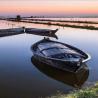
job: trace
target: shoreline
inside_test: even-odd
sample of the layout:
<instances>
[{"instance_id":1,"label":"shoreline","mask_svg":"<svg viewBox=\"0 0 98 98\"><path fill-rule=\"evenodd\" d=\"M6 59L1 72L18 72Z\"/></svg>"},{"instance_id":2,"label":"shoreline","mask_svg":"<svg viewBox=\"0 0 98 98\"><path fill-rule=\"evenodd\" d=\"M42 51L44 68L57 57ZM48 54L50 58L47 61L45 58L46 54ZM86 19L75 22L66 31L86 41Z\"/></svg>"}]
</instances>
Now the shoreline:
<instances>
[{"instance_id":1,"label":"shoreline","mask_svg":"<svg viewBox=\"0 0 98 98\"><path fill-rule=\"evenodd\" d=\"M68 93L70 94L65 94L59 93L56 95L50 96L45 98L98 98L98 82L93 85L93 86L82 89L73 91L73 92Z\"/></svg>"},{"instance_id":2,"label":"shoreline","mask_svg":"<svg viewBox=\"0 0 98 98\"><path fill-rule=\"evenodd\" d=\"M36 19L32 18L34 19L25 19L23 20L27 20L31 21L29 20L34 21L41 21L54 22L60 22L64 23L62 22L73 23L81 23L94 24L98 24L98 22L90 21L84 21L76 20L78 21L70 20L56 20L50 19L52 20L48 19Z\"/></svg>"},{"instance_id":3,"label":"shoreline","mask_svg":"<svg viewBox=\"0 0 98 98\"><path fill-rule=\"evenodd\" d=\"M37 21L30 21L20 20L22 21L18 21L18 22L30 23L41 24L48 25L52 26L50 25L57 26L65 27L78 28L83 29L94 30L98 30L98 27L85 25L84 26L76 25L65 24L57 23L52 23L49 21L45 22ZM17 22L17 21L15 20L5 20L8 21ZM70 21L69 20L69 22L70 22ZM72 23L72 22L71 21L71 23Z\"/></svg>"}]
</instances>

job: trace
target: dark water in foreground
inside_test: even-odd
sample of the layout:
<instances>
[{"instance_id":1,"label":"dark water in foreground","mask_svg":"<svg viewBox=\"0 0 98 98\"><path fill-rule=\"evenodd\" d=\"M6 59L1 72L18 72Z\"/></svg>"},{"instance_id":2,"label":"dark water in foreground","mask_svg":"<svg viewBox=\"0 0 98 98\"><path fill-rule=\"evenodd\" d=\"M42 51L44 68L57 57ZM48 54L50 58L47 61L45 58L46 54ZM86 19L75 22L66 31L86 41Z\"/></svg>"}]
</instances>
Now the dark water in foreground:
<instances>
[{"instance_id":1,"label":"dark water in foreground","mask_svg":"<svg viewBox=\"0 0 98 98\"><path fill-rule=\"evenodd\" d=\"M40 36L23 34L13 36L5 37L0 38L0 98L37 98L41 96L44 96L42 97L53 95L57 93L58 92L67 93L75 89L73 86L76 86L77 82L79 86L79 84L83 84L82 86L82 87L86 86L91 85L95 82L98 81L98 53L97 55L98 47L98 31L94 31L81 29L67 28L60 28L57 34L59 38L58 42L59 41L70 44L83 50L88 52L91 56L92 58L87 64L88 69L89 67L89 72L84 70L79 73L81 74L76 75L66 72L62 72L51 68L42 64L39 64L39 66L32 62L32 57L33 55L31 50L30 49L31 45L43 38L43 37ZM33 24L25 23L27 24L21 23L15 23L3 21L0 21L0 28L20 27L23 26L29 27L46 28L53 29L58 28L60 27L52 26L47 26L43 25ZM83 85L84 80L85 82Z\"/></svg>"}]
</instances>

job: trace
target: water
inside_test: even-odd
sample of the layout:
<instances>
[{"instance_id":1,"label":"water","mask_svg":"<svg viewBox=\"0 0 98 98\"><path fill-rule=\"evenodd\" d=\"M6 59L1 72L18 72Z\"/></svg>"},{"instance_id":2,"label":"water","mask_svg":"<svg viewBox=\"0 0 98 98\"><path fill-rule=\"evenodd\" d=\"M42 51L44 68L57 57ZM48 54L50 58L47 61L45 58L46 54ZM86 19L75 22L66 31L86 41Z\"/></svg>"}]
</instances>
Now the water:
<instances>
[{"instance_id":1,"label":"water","mask_svg":"<svg viewBox=\"0 0 98 98\"><path fill-rule=\"evenodd\" d=\"M78 23L64 22L53 22L53 21L50 23L55 24L62 24L60 25L65 24L63 25L67 24L70 25L83 26L91 26L98 27L98 18L44 18L44 20L44 21L38 21L42 23L47 23L47 21L45 21L46 20L53 20L66 21L77 21L90 22L94 22L92 23ZM24 21L28 21L31 22L32 20L32 18L27 18L27 20L24 19ZM43 20L43 18L33 18L35 19L39 19ZM33 22L37 22L35 21L33 20Z\"/></svg>"},{"instance_id":2,"label":"water","mask_svg":"<svg viewBox=\"0 0 98 98\"><path fill-rule=\"evenodd\" d=\"M51 20L63 20L76 21L87 21L98 22L98 18L45 18L44 19ZM25 18L28 19L33 19L31 18ZM44 18L38 18L38 19L42 19ZM35 19L37 19L36 17Z\"/></svg>"},{"instance_id":3,"label":"water","mask_svg":"<svg viewBox=\"0 0 98 98\"><path fill-rule=\"evenodd\" d=\"M16 23L4 21L0 21L0 28L9 28L27 26L25 27L45 28L54 29L59 28L59 30L57 33L59 39L58 41L64 42L79 48L87 52L91 55L92 59L87 63L87 67L89 68L89 73L80 72L84 74L78 74L78 76L73 75L69 73L58 71L54 69L43 66L41 68L42 63L38 66L32 62L32 56L33 54L31 50L30 49L31 45L43 38L43 37L35 35L23 34L13 36L3 37L0 38L0 97L3 98L29 98L37 98L41 96L44 96L42 97L53 95L57 93L58 92L67 93L75 89L72 84L71 85L72 82L75 83L75 80L78 78L83 80L84 79L82 87L91 85L97 81L98 81L98 53L97 55L98 47L98 31L81 29L69 28L64 27L64 28L56 26L49 26L40 24L20 23ZM70 81L68 81L68 77L69 79ZM81 79L80 77L81 75Z\"/></svg>"}]
</instances>

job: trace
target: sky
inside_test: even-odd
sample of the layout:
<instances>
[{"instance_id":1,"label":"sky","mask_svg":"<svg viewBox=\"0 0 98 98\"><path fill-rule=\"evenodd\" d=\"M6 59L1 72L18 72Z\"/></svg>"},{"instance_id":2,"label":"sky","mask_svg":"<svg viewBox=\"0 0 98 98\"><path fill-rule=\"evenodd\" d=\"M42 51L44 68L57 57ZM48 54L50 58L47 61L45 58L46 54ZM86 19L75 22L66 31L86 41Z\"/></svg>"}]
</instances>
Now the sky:
<instances>
[{"instance_id":1,"label":"sky","mask_svg":"<svg viewBox=\"0 0 98 98\"><path fill-rule=\"evenodd\" d=\"M0 0L0 16L13 16L18 14L24 16L34 16L32 15L37 16L38 15L49 16L66 16L64 17L70 16L74 16L72 17L79 16L95 16L97 15L98 17L98 0Z\"/></svg>"}]
</instances>

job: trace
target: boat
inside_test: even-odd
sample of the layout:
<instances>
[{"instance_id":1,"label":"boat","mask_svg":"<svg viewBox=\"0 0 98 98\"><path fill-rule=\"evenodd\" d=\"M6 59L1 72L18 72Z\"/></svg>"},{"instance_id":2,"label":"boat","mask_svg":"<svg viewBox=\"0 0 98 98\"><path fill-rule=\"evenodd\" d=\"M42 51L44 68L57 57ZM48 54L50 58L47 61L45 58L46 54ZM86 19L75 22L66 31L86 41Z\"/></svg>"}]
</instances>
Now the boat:
<instances>
[{"instance_id":1,"label":"boat","mask_svg":"<svg viewBox=\"0 0 98 98\"><path fill-rule=\"evenodd\" d=\"M79 49L73 46L69 45L68 44L56 41L54 41L48 38L45 38L41 40L32 45L31 47L32 53L33 51L34 58L41 62L49 65L58 69L62 70L66 70L71 72L75 72L75 73L79 71L88 60L90 60L91 56L87 53L86 53Z\"/></svg>"},{"instance_id":2,"label":"boat","mask_svg":"<svg viewBox=\"0 0 98 98\"><path fill-rule=\"evenodd\" d=\"M33 34L43 36L53 37L57 39L59 38L54 34L59 30L57 29L53 30L49 29L44 29L32 28L25 28L25 32L28 34Z\"/></svg>"},{"instance_id":3,"label":"boat","mask_svg":"<svg viewBox=\"0 0 98 98\"><path fill-rule=\"evenodd\" d=\"M53 30L49 29L45 29L33 28L29 28L21 27L19 28L14 28L4 29L0 29L0 37L8 36L20 34L26 33L27 34L32 34L42 36L54 37L54 38L58 39L58 38L55 33L59 30L57 29Z\"/></svg>"},{"instance_id":4,"label":"boat","mask_svg":"<svg viewBox=\"0 0 98 98\"><path fill-rule=\"evenodd\" d=\"M85 83L88 78L89 74L89 69L87 65L85 63L83 66L77 73L74 73L64 70L65 71L59 70L57 68L50 66L47 64L41 62L34 58L34 56L32 56L31 59L32 64L41 72L50 78L54 79L52 80L57 80L57 81L65 84L66 85L73 86L71 87L77 88L81 88Z\"/></svg>"},{"instance_id":5,"label":"boat","mask_svg":"<svg viewBox=\"0 0 98 98\"><path fill-rule=\"evenodd\" d=\"M14 28L4 29L0 29L0 37L2 37L14 35L21 34L25 33L24 30L23 26L21 29L21 27L19 28Z\"/></svg>"}]
</instances>

